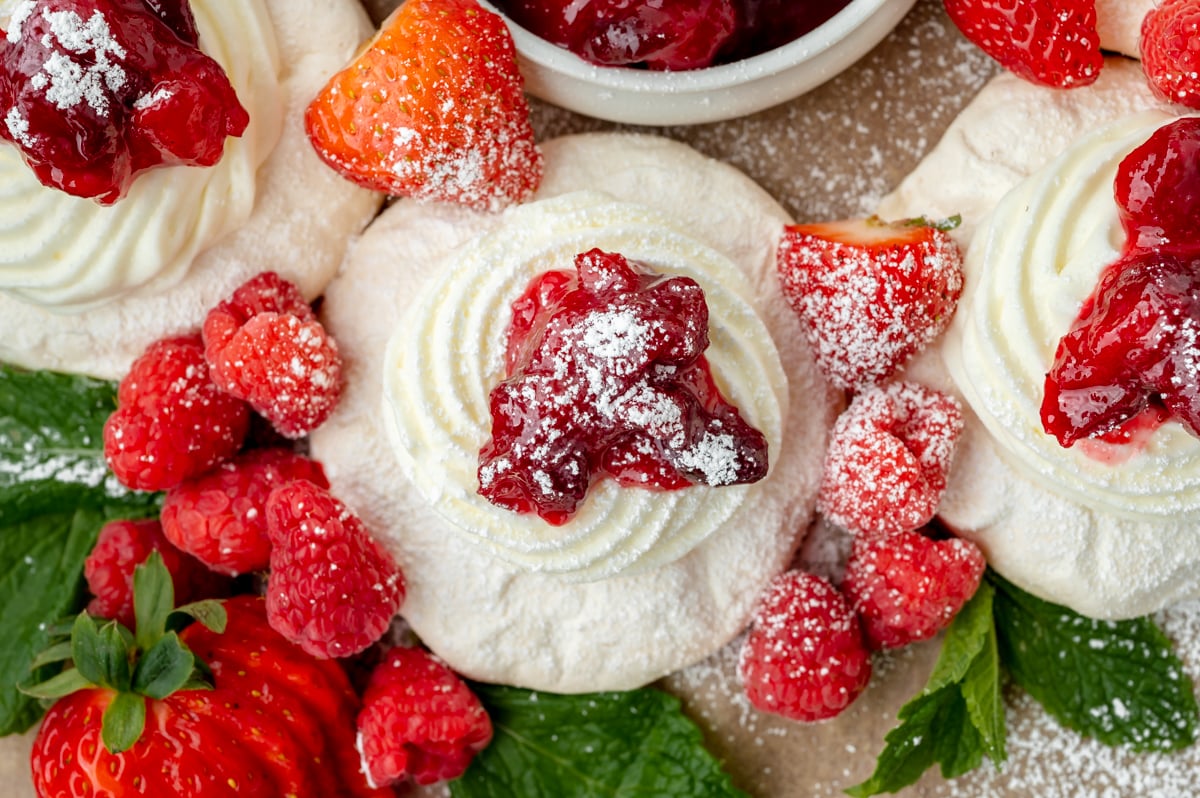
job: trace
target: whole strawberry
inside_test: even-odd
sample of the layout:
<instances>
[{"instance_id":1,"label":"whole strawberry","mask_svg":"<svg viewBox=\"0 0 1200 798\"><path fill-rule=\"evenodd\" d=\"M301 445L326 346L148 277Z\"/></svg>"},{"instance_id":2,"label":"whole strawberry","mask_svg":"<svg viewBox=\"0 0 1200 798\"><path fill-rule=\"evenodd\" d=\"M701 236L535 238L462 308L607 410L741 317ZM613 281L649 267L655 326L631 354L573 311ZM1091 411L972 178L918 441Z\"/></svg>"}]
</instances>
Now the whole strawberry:
<instances>
[{"instance_id":1,"label":"whole strawberry","mask_svg":"<svg viewBox=\"0 0 1200 798\"><path fill-rule=\"evenodd\" d=\"M1098 32L1095 0L944 0L947 13L962 33L973 43L1011 72L1033 83L1054 88L1071 88L1090 84L1098 78L1103 63Z\"/></svg>"},{"instance_id":2,"label":"whole strawberry","mask_svg":"<svg viewBox=\"0 0 1200 798\"><path fill-rule=\"evenodd\" d=\"M392 793L370 787L359 770L354 747L354 721L358 703L346 677L336 664L310 658L277 635L267 624L261 598L249 597L190 605L173 613L170 580L157 555L135 573L138 614L136 635L114 623L99 624L85 613L76 620L71 635L72 667L29 692L55 702L43 720L30 755L34 786L40 798L74 798L78 796L213 796L319 798L384 798ZM182 614L200 619L178 634L165 628L178 628Z\"/></svg>"},{"instance_id":3,"label":"whole strawberry","mask_svg":"<svg viewBox=\"0 0 1200 798\"><path fill-rule=\"evenodd\" d=\"M267 611L272 627L315 657L346 657L364 650L383 635L404 599L405 589L403 574L385 549L372 539L361 520L325 489L301 479L274 489L268 500L266 512L271 548L270 562L271 573L267 591Z\"/></svg>"},{"instance_id":4,"label":"whole strawberry","mask_svg":"<svg viewBox=\"0 0 1200 798\"><path fill-rule=\"evenodd\" d=\"M948 625L964 604L974 595L986 566L984 556L972 542L956 538L936 541L918 532L904 532L877 538L857 536L841 587L862 622L867 641L873 649L893 648L929 638Z\"/></svg>"},{"instance_id":5,"label":"whole strawberry","mask_svg":"<svg viewBox=\"0 0 1200 798\"><path fill-rule=\"evenodd\" d=\"M377 36L346 69L334 76L307 109L305 121L309 137L321 158L345 177L369 189L421 199L457 202L478 210L497 210L527 197L539 184L543 168L542 155L536 146L511 36L500 17L479 7L475 0L408 0L385 23Z\"/></svg>"},{"instance_id":6,"label":"whole strawberry","mask_svg":"<svg viewBox=\"0 0 1200 798\"><path fill-rule=\"evenodd\" d=\"M1140 38L1140 51L1143 69L1155 94L1163 99L1200 109L1200 0L1163 0L1144 17Z\"/></svg>"},{"instance_id":7,"label":"whole strawberry","mask_svg":"<svg viewBox=\"0 0 1200 798\"><path fill-rule=\"evenodd\" d=\"M778 248L777 265L784 295L800 317L822 373L838 388L858 390L884 380L948 326L963 288L961 252L945 231L957 221L933 224L923 219L889 223L873 218L786 227Z\"/></svg>"},{"instance_id":8,"label":"whole strawberry","mask_svg":"<svg viewBox=\"0 0 1200 798\"><path fill-rule=\"evenodd\" d=\"M848 707L867 686L871 675L871 663L857 618L844 597L823 577L792 570L775 578L768 586L760 600L740 656L739 671L749 700L756 708L795 720L809 722L833 718Z\"/></svg>"},{"instance_id":9,"label":"whole strawberry","mask_svg":"<svg viewBox=\"0 0 1200 798\"><path fill-rule=\"evenodd\" d=\"M480 702L463 681L440 660L421 648L393 648L371 674L358 718L359 737L364 768L374 783L382 785L398 783L410 779L420 786L457 778L464 773L474 756L488 745L493 734L490 719Z\"/></svg>"}]
</instances>

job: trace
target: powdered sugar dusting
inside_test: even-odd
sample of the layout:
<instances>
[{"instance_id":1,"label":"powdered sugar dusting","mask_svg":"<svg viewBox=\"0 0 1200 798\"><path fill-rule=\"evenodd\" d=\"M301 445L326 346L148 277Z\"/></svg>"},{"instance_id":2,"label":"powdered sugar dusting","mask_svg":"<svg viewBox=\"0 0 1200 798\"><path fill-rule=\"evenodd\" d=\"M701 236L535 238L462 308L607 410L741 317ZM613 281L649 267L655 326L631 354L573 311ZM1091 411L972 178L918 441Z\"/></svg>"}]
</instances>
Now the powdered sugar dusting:
<instances>
[{"instance_id":1,"label":"powdered sugar dusting","mask_svg":"<svg viewBox=\"0 0 1200 798\"><path fill-rule=\"evenodd\" d=\"M51 30L42 37L42 46L52 52L39 71L30 79L34 88L45 89L46 98L61 110L69 110L84 101L98 115L107 116L110 100L109 94L120 89L127 80L126 70L118 63L127 57L126 50L115 40L104 14L96 10L86 22L74 11L45 11L41 13ZM76 55L71 57L60 50Z\"/></svg>"}]
</instances>

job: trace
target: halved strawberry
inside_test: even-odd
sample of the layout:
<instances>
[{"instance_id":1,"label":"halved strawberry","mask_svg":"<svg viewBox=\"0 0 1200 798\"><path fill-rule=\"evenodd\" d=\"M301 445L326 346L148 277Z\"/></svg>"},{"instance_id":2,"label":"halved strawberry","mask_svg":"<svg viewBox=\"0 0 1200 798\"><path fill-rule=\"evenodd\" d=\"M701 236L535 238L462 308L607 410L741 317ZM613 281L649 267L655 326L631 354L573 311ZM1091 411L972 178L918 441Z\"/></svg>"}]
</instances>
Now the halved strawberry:
<instances>
[{"instance_id":1,"label":"halved strawberry","mask_svg":"<svg viewBox=\"0 0 1200 798\"><path fill-rule=\"evenodd\" d=\"M945 7L953 22L968 39L1014 74L1036 84L1058 88L1069 88L1087 85L1096 81L1103 63L1097 26L1096 0L945 0Z\"/></svg>"},{"instance_id":2,"label":"halved strawberry","mask_svg":"<svg viewBox=\"0 0 1200 798\"><path fill-rule=\"evenodd\" d=\"M512 38L500 17L479 7L473 0L408 0L384 23L380 32L348 67L333 77L310 106L305 119L308 136L322 159L347 178L370 189L428 200L455 201L479 210L499 210L528 196L539 184L543 169L542 155L535 142Z\"/></svg>"},{"instance_id":3,"label":"halved strawberry","mask_svg":"<svg viewBox=\"0 0 1200 798\"><path fill-rule=\"evenodd\" d=\"M778 251L777 263L784 294L803 322L818 364L828 379L839 388L856 390L881 382L946 328L953 314L963 287L962 260L958 247L945 231L957 223L956 219L937 224L921 219L889 223L873 218L786 227Z\"/></svg>"}]
</instances>

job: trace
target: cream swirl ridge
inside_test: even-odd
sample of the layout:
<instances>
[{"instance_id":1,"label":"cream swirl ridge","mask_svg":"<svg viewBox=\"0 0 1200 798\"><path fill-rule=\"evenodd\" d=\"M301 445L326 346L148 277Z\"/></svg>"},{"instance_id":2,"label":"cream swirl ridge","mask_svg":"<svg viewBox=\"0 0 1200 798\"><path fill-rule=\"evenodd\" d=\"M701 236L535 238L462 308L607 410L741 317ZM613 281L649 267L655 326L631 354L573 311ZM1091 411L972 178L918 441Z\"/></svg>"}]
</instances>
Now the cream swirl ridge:
<instances>
[{"instance_id":1,"label":"cream swirl ridge","mask_svg":"<svg viewBox=\"0 0 1200 798\"><path fill-rule=\"evenodd\" d=\"M763 432L773 453L779 449L788 397L787 382L770 334L753 309L742 273L727 257L694 239L676 220L640 205L618 202L596 192L579 192L522 206L509 211L496 229L468 243L443 265L442 278L431 283L396 327L385 362L384 418L403 471L439 513L496 555L530 570L569 574L572 578L591 579L644 570L678 559L752 503L761 483L719 488L693 487L667 493L619 487L609 479L596 484L572 521L554 528L535 516L521 516L498 508L476 493L479 450L490 434L489 392L503 377L504 342L512 304L537 274L554 269L570 269L575 254L595 247L621 253L658 271L692 276L703 287L710 310L710 347L706 354L719 387L748 421Z\"/></svg>"},{"instance_id":2,"label":"cream swirl ridge","mask_svg":"<svg viewBox=\"0 0 1200 798\"><path fill-rule=\"evenodd\" d=\"M180 167L160 168L139 176L123 201L106 207L41 186L13 148L0 146L0 291L53 310L79 311L150 285L153 291L176 283L187 271L197 254L247 221L255 204L257 172L280 136L283 112L279 89L281 70L272 22L263 0L231 3L220 0L192 0L202 48L224 67L252 121L242 138L226 140L224 157L212 168Z\"/></svg>"},{"instance_id":3,"label":"cream swirl ridge","mask_svg":"<svg viewBox=\"0 0 1200 798\"><path fill-rule=\"evenodd\" d=\"M1126 519L1188 524L1200 516L1200 443L1174 421L1156 430L1137 452L1088 441L1066 450L1042 430L1039 412L1044 390L1044 377L1053 362L1058 341L1071 327L1084 300L1094 291L1103 269L1117 259L1125 241L1113 195L1113 182L1121 160L1173 116L1153 111L1128 117L1079 140L1049 165L1024 181L1001 200L973 242L966 259L967 291L947 338L945 360L950 373L1007 461L1027 476L1072 500Z\"/></svg>"}]
</instances>

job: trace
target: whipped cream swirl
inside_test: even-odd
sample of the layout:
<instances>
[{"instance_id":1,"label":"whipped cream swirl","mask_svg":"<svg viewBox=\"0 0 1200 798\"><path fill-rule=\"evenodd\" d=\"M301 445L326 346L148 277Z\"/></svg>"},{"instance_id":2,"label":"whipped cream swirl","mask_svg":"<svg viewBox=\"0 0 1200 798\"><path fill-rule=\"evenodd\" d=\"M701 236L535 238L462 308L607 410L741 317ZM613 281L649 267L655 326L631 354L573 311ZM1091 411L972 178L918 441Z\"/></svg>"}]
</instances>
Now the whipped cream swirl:
<instances>
[{"instance_id":1,"label":"whipped cream swirl","mask_svg":"<svg viewBox=\"0 0 1200 798\"><path fill-rule=\"evenodd\" d=\"M747 421L762 431L772 452L779 449L788 397L787 381L770 334L754 310L744 275L727 257L693 238L679 222L651 209L593 192L579 192L511 209L497 228L457 251L397 325L385 360L384 415L402 470L438 512L496 555L531 570L561 573L580 579L594 579L656 567L681 557L723 525L745 503L752 503L761 483L718 488L696 486L669 493L620 487L610 479L595 484L571 522L551 527L535 515L520 515L498 508L477 493L478 452L490 434L489 391L504 378L504 345L513 302L539 272L571 269L575 254L597 247L646 264L660 273L689 275L703 287L710 310L710 348L705 352L719 387Z\"/></svg>"},{"instance_id":2,"label":"whipped cream swirl","mask_svg":"<svg viewBox=\"0 0 1200 798\"><path fill-rule=\"evenodd\" d=\"M182 167L159 168L138 176L126 198L108 208L40 185L14 147L0 146L0 289L27 302L66 312L83 310L151 284L154 291L174 284L184 275L198 253L245 222L255 205L257 171L278 140L284 113L279 89L281 69L272 22L263 0L191 0L202 48L223 66L252 120L243 137L227 139L223 158L212 168ZM6 21L12 4L0 4L0 21Z\"/></svg>"},{"instance_id":3,"label":"whipped cream swirl","mask_svg":"<svg viewBox=\"0 0 1200 798\"><path fill-rule=\"evenodd\" d=\"M1009 463L1030 478L1084 505L1132 520L1191 523L1200 515L1200 443L1175 422L1166 423L1135 449L1086 440L1067 450L1043 430L1039 415L1046 373L1052 365L1059 339L1070 330L1085 299L1095 290L1103 270L1120 256L1125 240L1113 194L1113 182L1121 160L1173 117L1157 110L1126 118L1079 140L1049 165L1020 184L1001 200L973 241L966 260L967 290L948 335L944 355L951 375Z\"/></svg>"}]
</instances>

